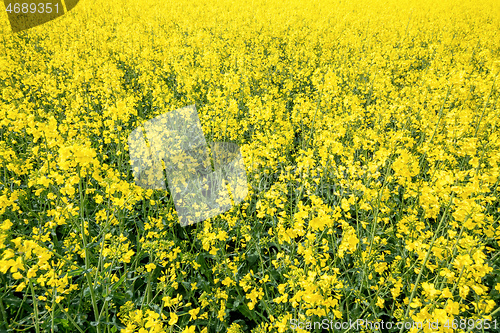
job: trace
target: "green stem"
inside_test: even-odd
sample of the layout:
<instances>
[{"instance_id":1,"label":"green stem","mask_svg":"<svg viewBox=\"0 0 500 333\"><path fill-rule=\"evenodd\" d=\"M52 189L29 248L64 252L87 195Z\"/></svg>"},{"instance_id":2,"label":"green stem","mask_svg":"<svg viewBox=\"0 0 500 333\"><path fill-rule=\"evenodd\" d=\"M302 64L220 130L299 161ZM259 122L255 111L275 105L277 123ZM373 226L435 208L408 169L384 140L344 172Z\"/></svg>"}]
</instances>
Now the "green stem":
<instances>
[{"instance_id":1,"label":"green stem","mask_svg":"<svg viewBox=\"0 0 500 333\"><path fill-rule=\"evenodd\" d=\"M35 318L35 325L36 333L40 333L40 330L38 316L38 306L37 299L35 294L33 285L30 278L29 283L29 285L31 290L33 301L34 310Z\"/></svg>"},{"instance_id":2,"label":"green stem","mask_svg":"<svg viewBox=\"0 0 500 333\"><path fill-rule=\"evenodd\" d=\"M425 257L416 280L414 285L408 302L408 306L406 310L404 318L407 319L410 309L410 305L415 295L418 285L427 262L429 259L431 251L440 231L453 200L454 194L450 195L450 201L441 219L432 239ZM400 333L404 332L403 331L404 327L400 328Z\"/></svg>"},{"instance_id":3,"label":"green stem","mask_svg":"<svg viewBox=\"0 0 500 333\"><path fill-rule=\"evenodd\" d=\"M85 253L85 274L90 293L91 297L92 305L94 313L94 316L97 322L99 319L99 313L95 296L94 292L93 285L90 274L90 267L89 256L90 254L88 249L86 237L85 232L85 222L83 210L83 204L84 202L82 190L82 185L80 169L79 167L78 172L80 181L79 182L80 207L79 211L81 222L81 230L83 245ZM100 333L101 331L99 322L96 323L97 332Z\"/></svg>"}]
</instances>

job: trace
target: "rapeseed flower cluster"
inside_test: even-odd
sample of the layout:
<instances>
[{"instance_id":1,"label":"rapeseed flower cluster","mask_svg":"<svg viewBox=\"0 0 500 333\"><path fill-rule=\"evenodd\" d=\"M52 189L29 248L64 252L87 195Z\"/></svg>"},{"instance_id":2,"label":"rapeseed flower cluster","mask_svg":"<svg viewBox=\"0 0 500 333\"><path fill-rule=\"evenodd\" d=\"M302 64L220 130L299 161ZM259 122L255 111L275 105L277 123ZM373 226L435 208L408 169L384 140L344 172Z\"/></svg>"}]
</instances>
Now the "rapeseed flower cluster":
<instances>
[{"instance_id":1,"label":"rapeseed flower cluster","mask_svg":"<svg viewBox=\"0 0 500 333\"><path fill-rule=\"evenodd\" d=\"M84 332L291 332L291 321L389 321L440 322L439 332L480 331L477 327L452 326L453 320L493 321L500 313L500 212L498 187L500 174L500 112L497 107L500 64L500 10L495 0L461 1L362 0L357 2L322 0L247 1L211 0L170 2L82 0L72 11L50 22L13 35L5 13L0 18L0 330ZM127 140L131 132L164 113L195 104L207 142L229 142L239 145L248 178L248 197L225 213L181 228L170 191L135 186Z\"/></svg>"}]
</instances>

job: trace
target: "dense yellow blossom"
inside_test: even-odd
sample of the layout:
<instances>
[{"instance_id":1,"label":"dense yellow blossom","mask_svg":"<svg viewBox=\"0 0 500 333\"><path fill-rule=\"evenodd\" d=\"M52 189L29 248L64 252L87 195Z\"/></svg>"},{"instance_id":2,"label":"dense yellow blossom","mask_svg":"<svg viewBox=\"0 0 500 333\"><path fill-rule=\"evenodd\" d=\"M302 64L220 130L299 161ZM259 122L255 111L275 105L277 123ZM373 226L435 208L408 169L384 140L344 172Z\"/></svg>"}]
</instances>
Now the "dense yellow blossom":
<instances>
[{"instance_id":1,"label":"dense yellow blossom","mask_svg":"<svg viewBox=\"0 0 500 333\"><path fill-rule=\"evenodd\" d=\"M498 186L500 174L500 113L498 109L500 60L500 8L496 0L439 1L237 0L207 0L174 2L81 0L70 12L50 22L18 33L12 33L5 12L0 18L0 331L127 332L290 332L292 322L367 320L450 322L461 319L492 320L500 315L500 236ZM182 229L169 191L144 189L134 184L127 138L131 132L157 116L195 103L207 142L231 142L239 145L248 177L247 199L223 214ZM441 326L443 333L455 329Z\"/></svg>"}]
</instances>

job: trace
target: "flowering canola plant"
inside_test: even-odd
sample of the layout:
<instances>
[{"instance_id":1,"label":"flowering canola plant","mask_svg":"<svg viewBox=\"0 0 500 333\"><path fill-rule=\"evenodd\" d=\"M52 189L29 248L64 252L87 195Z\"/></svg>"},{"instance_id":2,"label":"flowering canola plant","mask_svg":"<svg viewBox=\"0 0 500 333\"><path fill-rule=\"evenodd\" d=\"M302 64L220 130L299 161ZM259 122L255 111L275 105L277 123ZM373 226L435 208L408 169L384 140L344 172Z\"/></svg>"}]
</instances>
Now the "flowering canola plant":
<instances>
[{"instance_id":1,"label":"flowering canola plant","mask_svg":"<svg viewBox=\"0 0 500 333\"><path fill-rule=\"evenodd\" d=\"M500 57L500 8L495 0L459 1L360 0L356 2L321 0L246 1L212 0L167 2L82 0L73 10L51 22L13 34L6 13L0 15L0 330L69 332L291 332L290 321L439 321L439 332L466 332L469 328L450 325L464 318L493 323L500 313L500 208L498 196L500 169L500 113L498 109ZM169 190L144 189L134 184L127 139L131 132L157 116L195 103L207 142L230 142L240 146L248 180L248 196L225 213L181 228Z\"/></svg>"}]
</instances>

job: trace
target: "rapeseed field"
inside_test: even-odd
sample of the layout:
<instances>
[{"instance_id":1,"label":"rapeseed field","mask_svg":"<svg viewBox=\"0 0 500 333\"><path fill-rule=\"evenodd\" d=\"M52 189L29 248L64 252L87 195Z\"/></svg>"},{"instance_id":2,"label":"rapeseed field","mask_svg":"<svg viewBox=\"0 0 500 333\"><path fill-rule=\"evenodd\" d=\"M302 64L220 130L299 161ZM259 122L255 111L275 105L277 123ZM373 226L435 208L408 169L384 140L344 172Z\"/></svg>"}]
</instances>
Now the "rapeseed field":
<instances>
[{"instance_id":1,"label":"rapeseed field","mask_svg":"<svg viewBox=\"0 0 500 333\"><path fill-rule=\"evenodd\" d=\"M375 332L382 322L394 322L392 329L380 328L381 332L500 332L500 111L498 107L500 59L500 7L497 0L458 1L362 0L211 0L179 1L81 0L73 10L50 22L13 34L5 11L0 17L0 332L323 332ZM249 190L244 200L222 214L192 225L181 227L169 190L144 189L134 183L127 139L132 131L154 117L195 104L206 140L238 144L243 157ZM364 321L363 325L337 329L335 324Z\"/></svg>"}]
</instances>

